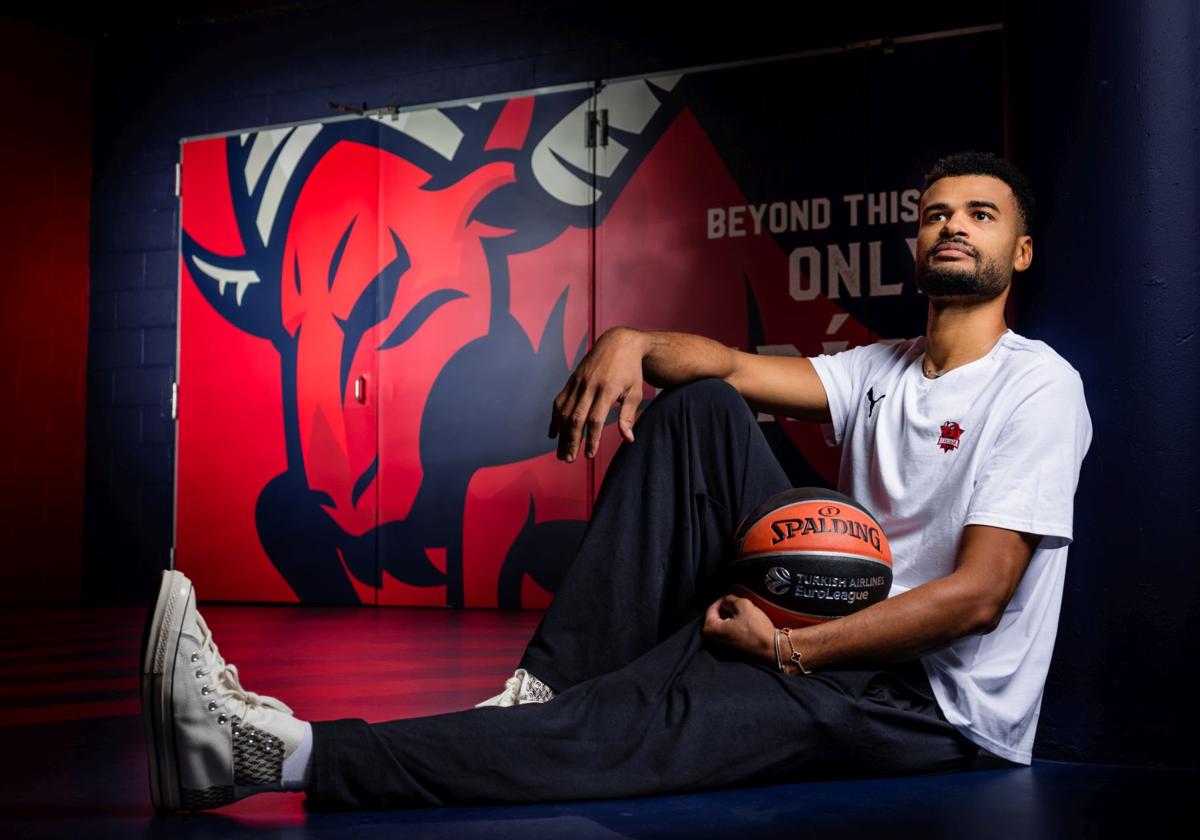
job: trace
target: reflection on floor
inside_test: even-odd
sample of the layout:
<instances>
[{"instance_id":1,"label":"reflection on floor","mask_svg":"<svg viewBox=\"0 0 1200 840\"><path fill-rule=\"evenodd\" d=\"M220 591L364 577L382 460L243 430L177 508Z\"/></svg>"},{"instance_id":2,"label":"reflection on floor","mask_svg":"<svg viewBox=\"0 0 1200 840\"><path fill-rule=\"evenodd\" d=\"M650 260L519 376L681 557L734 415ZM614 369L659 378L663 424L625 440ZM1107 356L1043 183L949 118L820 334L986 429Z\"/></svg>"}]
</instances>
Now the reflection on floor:
<instances>
[{"instance_id":1,"label":"reflection on floor","mask_svg":"<svg viewBox=\"0 0 1200 840\"><path fill-rule=\"evenodd\" d=\"M574 838L727 837L774 838L831 835L842 839L879 836L1001 838L1126 837L1152 829L1156 836L1197 836L1197 818L1187 802L1198 780L1196 771L1081 765L1037 761L1029 768L978 771L912 778L810 783L633 800L357 813L307 813L300 794L261 794L208 814L159 818L150 809L143 733L139 715L137 650L144 616L142 609L8 609L0 618L0 757L0 837L101 837L354 836ZM238 665L244 687L281 698L303 718L320 719L354 716L374 721L462 709L501 690L536 623L538 614L401 609L202 606L225 660Z\"/></svg>"}]
</instances>

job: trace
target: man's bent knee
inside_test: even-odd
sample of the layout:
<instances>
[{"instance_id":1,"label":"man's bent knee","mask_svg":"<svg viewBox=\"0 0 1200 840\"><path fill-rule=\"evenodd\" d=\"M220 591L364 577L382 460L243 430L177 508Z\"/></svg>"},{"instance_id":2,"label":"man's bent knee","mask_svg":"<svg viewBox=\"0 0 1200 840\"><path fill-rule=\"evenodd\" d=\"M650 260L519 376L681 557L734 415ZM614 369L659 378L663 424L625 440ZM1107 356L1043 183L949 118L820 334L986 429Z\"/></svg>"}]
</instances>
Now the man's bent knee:
<instances>
[{"instance_id":1,"label":"man's bent knee","mask_svg":"<svg viewBox=\"0 0 1200 840\"><path fill-rule=\"evenodd\" d=\"M736 389L731 385L723 380L715 378L704 378L674 386L663 390L650 405L657 411L680 410L687 406L702 406L707 410L727 410L737 415L749 414L749 407Z\"/></svg>"}]
</instances>

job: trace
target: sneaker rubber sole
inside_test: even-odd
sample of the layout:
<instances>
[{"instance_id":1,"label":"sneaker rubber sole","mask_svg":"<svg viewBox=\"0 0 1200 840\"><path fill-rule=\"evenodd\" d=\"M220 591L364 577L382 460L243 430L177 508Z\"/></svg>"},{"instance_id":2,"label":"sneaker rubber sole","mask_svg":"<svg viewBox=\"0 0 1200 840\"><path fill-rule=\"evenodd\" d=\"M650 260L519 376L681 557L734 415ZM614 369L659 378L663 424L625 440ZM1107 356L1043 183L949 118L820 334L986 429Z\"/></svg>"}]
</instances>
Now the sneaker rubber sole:
<instances>
[{"instance_id":1,"label":"sneaker rubber sole","mask_svg":"<svg viewBox=\"0 0 1200 840\"><path fill-rule=\"evenodd\" d=\"M148 614L142 641L143 658L140 677L143 722L145 729L152 804L157 811L175 812L181 809L181 793L178 770L172 697L177 653L186 609L194 594L190 581L180 572L164 571L155 607Z\"/></svg>"}]
</instances>

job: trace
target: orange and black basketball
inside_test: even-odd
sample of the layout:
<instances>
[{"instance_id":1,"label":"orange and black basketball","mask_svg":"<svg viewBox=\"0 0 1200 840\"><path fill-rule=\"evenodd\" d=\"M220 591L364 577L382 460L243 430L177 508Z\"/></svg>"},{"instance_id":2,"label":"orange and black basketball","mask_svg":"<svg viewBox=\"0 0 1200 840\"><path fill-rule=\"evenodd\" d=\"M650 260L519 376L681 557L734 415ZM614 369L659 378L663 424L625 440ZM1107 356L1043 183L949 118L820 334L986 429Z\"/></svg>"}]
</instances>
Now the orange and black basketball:
<instances>
[{"instance_id":1,"label":"orange and black basketball","mask_svg":"<svg viewBox=\"0 0 1200 840\"><path fill-rule=\"evenodd\" d=\"M839 618L887 598L892 581L892 554L882 528L866 508L848 496L823 488L795 488L773 496L756 507L740 524L735 535L736 558L728 569L730 592L750 599L766 613L778 627L798 627Z\"/></svg>"}]
</instances>

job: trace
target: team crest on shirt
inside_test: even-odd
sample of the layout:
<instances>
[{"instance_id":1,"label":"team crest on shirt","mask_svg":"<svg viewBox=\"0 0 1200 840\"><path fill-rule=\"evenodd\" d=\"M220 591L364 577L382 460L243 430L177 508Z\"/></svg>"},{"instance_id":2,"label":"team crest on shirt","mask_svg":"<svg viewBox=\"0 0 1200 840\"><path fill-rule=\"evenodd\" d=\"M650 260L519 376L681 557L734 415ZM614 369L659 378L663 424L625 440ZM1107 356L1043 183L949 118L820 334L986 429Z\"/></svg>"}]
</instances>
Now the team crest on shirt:
<instances>
[{"instance_id":1,"label":"team crest on shirt","mask_svg":"<svg viewBox=\"0 0 1200 840\"><path fill-rule=\"evenodd\" d=\"M964 430L957 422L948 420L941 425L941 430L938 444L945 452L949 452L958 448L961 436Z\"/></svg>"}]
</instances>

